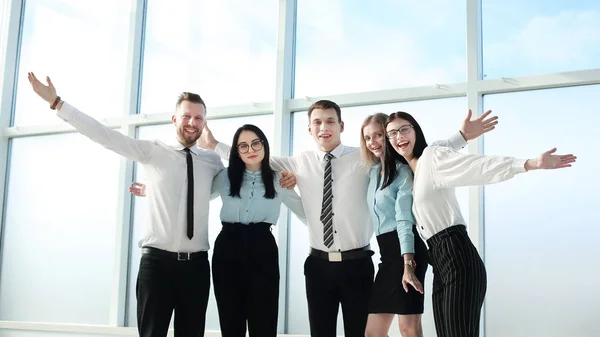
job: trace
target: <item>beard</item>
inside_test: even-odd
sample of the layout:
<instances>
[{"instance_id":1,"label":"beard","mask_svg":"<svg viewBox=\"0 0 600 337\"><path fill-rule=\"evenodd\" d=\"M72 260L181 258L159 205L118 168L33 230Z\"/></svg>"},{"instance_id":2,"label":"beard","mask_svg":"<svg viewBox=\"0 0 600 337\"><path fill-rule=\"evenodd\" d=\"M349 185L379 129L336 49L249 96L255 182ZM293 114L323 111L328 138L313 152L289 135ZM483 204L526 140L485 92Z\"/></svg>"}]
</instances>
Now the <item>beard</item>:
<instances>
[{"instance_id":1,"label":"beard","mask_svg":"<svg viewBox=\"0 0 600 337\"><path fill-rule=\"evenodd\" d=\"M184 146L189 147L194 145L200 137L201 135L201 130L195 134L191 135L186 132L185 131L183 127L182 127L178 129L177 130L177 135L179 140Z\"/></svg>"}]
</instances>

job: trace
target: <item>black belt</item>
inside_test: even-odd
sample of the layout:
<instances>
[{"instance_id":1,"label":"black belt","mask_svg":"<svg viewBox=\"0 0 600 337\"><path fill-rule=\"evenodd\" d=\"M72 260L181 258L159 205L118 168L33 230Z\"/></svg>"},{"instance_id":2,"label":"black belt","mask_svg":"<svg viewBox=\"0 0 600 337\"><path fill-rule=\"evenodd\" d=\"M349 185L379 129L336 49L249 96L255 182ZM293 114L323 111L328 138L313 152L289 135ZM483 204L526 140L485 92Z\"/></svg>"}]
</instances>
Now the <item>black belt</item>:
<instances>
[{"instance_id":1,"label":"black belt","mask_svg":"<svg viewBox=\"0 0 600 337\"><path fill-rule=\"evenodd\" d=\"M184 261L195 260L208 257L208 253L206 251L190 252L171 252L159 249L152 247L142 247L142 254L153 256L165 259L180 261Z\"/></svg>"},{"instance_id":2,"label":"black belt","mask_svg":"<svg viewBox=\"0 0 600 337\"><path fill-rule=\"evenodd\" d=\"M332 262L340 262L346 260L356 259L370 257L375 253L370 249L370 245L361 248L340 252L327 252L316 249L311 247L310 251L310 255Z\"/></svg>"},{"instance_id":3,"label":"black belt","mask_svg":"<svg viewBox=\"0 0 600 337\"><path fill-rule=\"evenodd\" d=\"M228 231L240 229L255 230L266 230L270 231L273 224L265 222L251 223L247 224L237 223L226 222L222 222L222 229Z\"/></svg>"}]
</instances>

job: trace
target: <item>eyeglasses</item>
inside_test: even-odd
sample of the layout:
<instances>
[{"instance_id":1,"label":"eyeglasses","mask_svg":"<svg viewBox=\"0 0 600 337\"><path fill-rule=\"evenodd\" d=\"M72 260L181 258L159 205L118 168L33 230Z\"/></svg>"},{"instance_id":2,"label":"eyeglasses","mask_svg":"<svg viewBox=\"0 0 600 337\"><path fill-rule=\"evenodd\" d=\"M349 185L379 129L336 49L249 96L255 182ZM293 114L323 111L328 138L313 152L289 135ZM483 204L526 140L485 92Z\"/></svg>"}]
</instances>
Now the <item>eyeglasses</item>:
<instances>
[{"instance_id":1,"label":"eyeglasses","mask_svg":"<svg viewBox=\"0 0 600 337\"><path fill-rule=\"evenodd\" d=\"M404 135L409 133L413 127L412 125L405 125L398 129L393 129L386 132L387 137L391 139L397 138L399 134L400 134Z\"/></svg>"},{"instance_id":2,"label":"eyeglasses","mask_svg":"<svg viewBox=\"0 0 600 337\"><path fill-rule=\"evenodd\" d=\"M253 140L250 145L244 142L238 144L237 147L239 153L241 154L245 154L249 152L250 148L250 147L255 151L260 151L263 147L263 141L261 140Z\"/></svg>"}]
</instances>

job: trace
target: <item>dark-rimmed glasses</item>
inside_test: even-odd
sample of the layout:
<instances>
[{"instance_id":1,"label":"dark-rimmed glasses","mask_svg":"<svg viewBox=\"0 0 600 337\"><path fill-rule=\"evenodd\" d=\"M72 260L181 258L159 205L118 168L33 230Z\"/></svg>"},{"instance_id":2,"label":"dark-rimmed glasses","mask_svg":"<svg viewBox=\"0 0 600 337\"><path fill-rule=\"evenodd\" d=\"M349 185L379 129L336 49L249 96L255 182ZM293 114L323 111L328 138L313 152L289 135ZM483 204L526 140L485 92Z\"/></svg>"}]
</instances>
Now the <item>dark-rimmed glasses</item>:
<instances>
[{"instance_id":1,"label":"dark-rimmed glasses","mask_svg":"<svg viewBox=\"0 0 600 337\"><path fill-rule=\"evenodd\" d=\"M397 129L393 129L386 132L386 134L389 139L393 139L397 137L400 134L404 135L409 133L413 127L412 125L405 125Z\"/></svg>"},{"instance_id":2,"label":"dark-rimmed glasses","mask_svg":"<svg viewBox=\"0 0 600 337\"><path fill-rule=\"evenodd\" d=\"M263 147L263 141L258 139L253 141L252 141L250 145L244 142L238 144L237 147L239 153L241 154L245 154L249 152L250 148L251 147L255 152L260 151Z\"/></svg>"}]
</instances>

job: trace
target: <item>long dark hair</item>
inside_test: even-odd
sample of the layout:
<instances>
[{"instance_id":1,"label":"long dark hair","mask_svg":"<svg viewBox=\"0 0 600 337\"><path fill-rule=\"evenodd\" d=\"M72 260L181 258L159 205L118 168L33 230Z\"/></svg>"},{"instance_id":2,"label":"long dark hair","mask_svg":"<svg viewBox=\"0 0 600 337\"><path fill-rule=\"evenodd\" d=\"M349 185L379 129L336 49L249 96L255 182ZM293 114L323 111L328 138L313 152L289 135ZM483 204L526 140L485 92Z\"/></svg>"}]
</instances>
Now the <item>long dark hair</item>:
<instances>
[{"instance_id":1,"label":"long dark hair","mask_svg":"<svg viewBox=\"0 0 600 337\"><path fill-rule=\"evenodd\" d=\"M245 124L237 130L233 138L229 159L228 176L230 183L230 191L229 196L241 198L240 193L240 189L242 184L245 168L245 164L241 158L237 149L237 146L240 134L244 131L250 131L256 134L263 143L264 157L261 163L261 172L263 183L265 187L265 192L264 197L268 199L273 199L276 195L274 184L274 172L270 166L269 162L270 156L270 149L268 141L261 129L251 124Z\"/></svg>"},{"instance_id":2,"label":"long dark hair","mask_svg":"<svg viewBox=\"0 0 600 337\"><path fill-rule=\"evenodd\" d=\"M389 115L386 125L395 120L396 119L402 119L408 121L412 126L416 136L415 139L415 143L413 149L413 156L418 159L422 154L425 148L428 146L423 133L422 129L416 120L408 113L402 111L398 111ZM405 158L399 154L392 148L392 151L394 155L394 159L392 159L395 166L395 159L405 164L409 164L408 163Z\"/></svg>"}]
</instances>

